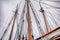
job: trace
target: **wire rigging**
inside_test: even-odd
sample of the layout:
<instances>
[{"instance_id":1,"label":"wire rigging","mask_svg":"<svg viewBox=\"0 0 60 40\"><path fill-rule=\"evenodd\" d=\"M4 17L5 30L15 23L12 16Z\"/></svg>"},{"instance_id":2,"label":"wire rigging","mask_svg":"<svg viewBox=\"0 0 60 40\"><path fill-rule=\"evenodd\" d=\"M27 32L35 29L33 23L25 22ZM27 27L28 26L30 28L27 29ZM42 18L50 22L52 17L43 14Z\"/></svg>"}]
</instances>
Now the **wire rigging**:
<instances>
[{"instance_id":1,"label":"wire rigging","mask_svg":"<svg viewBox=\"0 0 60 40\"><path fill-rule=\"evenodd\" d=\"M19 26L21 23L21 31L20 29L19 40L20 40L20 37L22 29L23 28L22 25L24 21L23 17L24 17L25 10L24 10L26 6L25 4L24 7L22 11L21 17L18 25L17 24L18 30L17 31L19 30ZM18 33L19 33L19 32L18 32Z\"/></svg>"},{"instance_id":2,"label":"wire rigging","mask_svg":"<svg viewBox=\"0 0 60 40\"><path fill-rule=\"evenodd\" d=\"M17 17L18 11L19 7L18 9L18 3L15 11L15 15L14 20L12 26L11 32L9 38L9 40L11 40L12 35L15 23Z\"/></svg>"},{"instance_id":3,"label":"wire rigging","mask_svg":"<svg viewBox=\"0 0 60 40\"><path fill-rule=\"evenodd\" d=\"M58 26L56 21L55 21L54 17L47 7L45 6L49 13L52 17L49 18L52 18L57 26Z\"/></svg>"},{"instance_id":4,"label":"wire rigging","mask_svg":"<svg viewBox=\"0 0 60 40\"><path fill-rule=\"evenodd\" d=\"M15 15L15 13L12 18L11 19L11 20L8 25L6 29L4 31L3 36L2 34L1 40L2 40L9 27Z\"/></svg>"},{"instance_id":5,"label":"wire rigging","mask_svg":"<svg viewBox=\"0 0 60 40\"><path fill-rule=\"evenodd\" d=\"M40 6L41 10L40 8L41 11L39 11L43 14L44 20L46 27L46 31L49 32L47 22L46 18L45 11L41 5L40 0L39 2Z\"/></svg>"},{"instance_id":6,"label":"wire rigging","mask_svg":"<svg viewBox=\"0 0 60 40\"><path fill-rule=\"evenodd\" d=\"M60 9L60 7L56 7L45 3L44 2L40 2L40 3L50 6L50 7Z\"/></svg>"},{"instance_id":7,"label":"wire rigging","mask_svg":"<svg viewBox=\"0 0 60 40\"><path fill-rule=\"evenodd\" d=\"M35 19L35 20L37 24L37 25L39 28L38 24L39 26L40 24L37 18L35 12L37 11L34 11L34 6L33 8L31 1L30 4L31 2L30 6L33 12ZM40 29L39 33L41 30L41 34L44 34L43 30L41 28L41 27L38 29Z\"/></svg>"}]
</instances>

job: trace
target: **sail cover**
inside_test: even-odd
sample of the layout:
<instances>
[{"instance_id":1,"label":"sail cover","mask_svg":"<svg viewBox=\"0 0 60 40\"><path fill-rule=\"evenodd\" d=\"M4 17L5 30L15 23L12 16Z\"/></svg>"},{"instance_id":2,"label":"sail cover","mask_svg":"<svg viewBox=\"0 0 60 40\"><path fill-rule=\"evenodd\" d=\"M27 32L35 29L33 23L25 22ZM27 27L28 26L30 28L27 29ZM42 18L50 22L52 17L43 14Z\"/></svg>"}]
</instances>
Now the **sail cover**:
<instances>
[{"instance_id":1,"label":"sail cover","mask_svg":"<svg viewBox=\"0 0 60 40\"><path fill-rule=\"evenodd\" d=\"M28 18L27 11L26 0L0 0L0 40L9 40L11 33L12 32L11 40L19 40L19 36L17 35L20 35L20 39L22 39L23 35L25 40L27 38L28 40L27 36L28 38L28 21L27 16ZM40 37L48 32L49 32L54 29L60 26L60 0L28 0L29 7L30 11L30 16L31 28L31 32L34 37L34 39L38 39L36 38ZM15 12L17 9L18 7L18 11L16 12L17 14L16 19L15 16ZM11 31L12 29L13 21L14 23L13 31ZM18 6L19 7L16 6L17 4ZM13 20L15 19L15 21Z\"/></svg>"}]
</instances>

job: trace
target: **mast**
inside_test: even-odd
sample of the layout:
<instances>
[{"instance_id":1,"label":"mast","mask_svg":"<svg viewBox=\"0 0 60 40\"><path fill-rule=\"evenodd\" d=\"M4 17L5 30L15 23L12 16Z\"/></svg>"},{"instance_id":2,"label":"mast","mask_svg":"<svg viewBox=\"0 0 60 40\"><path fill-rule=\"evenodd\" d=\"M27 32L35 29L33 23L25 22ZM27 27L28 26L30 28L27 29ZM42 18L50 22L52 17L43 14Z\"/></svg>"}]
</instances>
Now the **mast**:
<instances>
[{"instance_id":1,"label":"mast","mask_svg":"<svg viewBox=\"0 0 60 40\"><path fill-rule=\"evenodd\" d=\"M11 40L12 35L14 27L15 21L17 16L18 10L18 4L15 12L14 20L12 26L11 32L9 38L9 40Z\"/></svg>"},{"instance_id":2,"label":"mast","mask_svg":"<svg viewBox=\"0 0 60 40\"><path fill-rule=\"evenodd\" d=\"M3 36L2 34L1 40L2 40L9 27L10 26L15 14L14 14L12 18L7 27L4 31Z\"/></svg>"},{"instance_id":3,"label":"mast","mask_svg":"<svg viewBox=\"0 0 60 40\"><path fill-rule=\"evenodd\" d=\"M21 34L22 30L24 21L23 17L24 19L24 16L26 4L25 4L23 9L20 21L21 21L19 24L21 23L21 26L19 38L21 40L21 36L22 32Z\"/></svg>"},{"instance_id":4,"label":"mast","mask_svg":"<svg viewBox=\"0 0 60 40\"><path fill-rule=\"evenodd\" d=\"M28 3L28 0L26 0L27 9L28 17L28 40L32 40L31 28L30 17L30 11Z\"/></svg>"},{"instance_id":5,"label":"mast","mask_svg":"<svg viewBox=\"0 0 60 40\"><path fill-rule=\"evenodd\" d=\"M44 33L42 29L40 28L42 27L39 27L40 24L37 18L35 12L37 11L35 10L34 9L34 8L31 2L30 6L31 8L35 19L38 27L40 29L38 30L42 32L39 33L43 34Z\"/></svg>"},{"instance_id":6,"label":"mast","mask_svg":"<svg viewBox=\"0 0 60 40\"><path fill-rule=\"evenodd\" d=\"M48 28L46 19L43 8L41 6L40 2L39 2L41 10L40 12L42 12L44 19L44 20L46 27L47 32L49 32Z\"/></svg>"},{"instance_id":7,"label":"mast","mask_svg":"<svg viewBox=\"0 0 60 40\"><path fill-rule=\"evenodd\" d=\"M46 18L44 12L44 11L41 7L41 10L43 14L44 20L46 27L47 32L49 32L48 29Z\"/></svg>"}]
</instances>

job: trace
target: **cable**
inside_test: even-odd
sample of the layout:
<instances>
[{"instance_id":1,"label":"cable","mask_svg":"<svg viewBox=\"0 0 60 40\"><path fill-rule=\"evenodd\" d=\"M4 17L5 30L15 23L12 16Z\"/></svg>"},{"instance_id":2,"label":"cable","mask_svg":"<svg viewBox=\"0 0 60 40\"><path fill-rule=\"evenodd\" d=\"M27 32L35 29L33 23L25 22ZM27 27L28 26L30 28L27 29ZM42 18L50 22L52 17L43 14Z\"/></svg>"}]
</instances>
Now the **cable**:
<instances>
[{"instance_id":1,"label":"cable","mask_svg":"<svg viewBox=\"0 0 60 40\"><path fill-rule=\"evenodd\" d=\"M40 24L35 14L36 11L34 12L34 9L33 9L34 7L32 7L32 4L30 4L30 6L33 12L38 27L38 24L40 25ZM41 34L45 33L42 30L40 27L40 31L42 31ZM30 2L31 3L31 2Z\"/></svg>"},{"instance_id":2,"label":"cable","mask_svg":"<svg viewBox=\"0 0 60 40\"><path fill-rule=\"evenodd\" d=\"M43 2L40 3L45 4L53 8L55 8L60 9L60 7L55 7L51 5L49 5Z\"/></svg>"},{"instance_id":3,"label":"cable","mask_svg":"<svg viewBox=\"0 0 60 40\"><path fill-rule=\"evenodd\" d=\"M48 10L46 6L45 6L48 11L52 17L51 18L54 19L55 23L56 23L56 22L54 18L53 18L54 16L49 12L49 8ZM56 25L57 25L58 24L56 24Z\"/></svg>"},{"instance_id":4,"label":"cable","mask_svg":"<svg viewBox=\"0 0 60 40\"><path fill-rule=\"evenodd\" d=\"M19 29L19 27L20 23L24 21L22 20L23 18L23 16L25 12L25 10L24 10L26 5L25 4L22 12L22 14L20 20L21 22L19 22L19 24L16 26L18 27L17 32ZM21 32L20 30L19 38L19 40L20 40L20 36ZM22 27L21 25L21 29L22 31ZM18 33L19 33L19 32L18 32Z\"/></svg>"},{"instance_id":5,"label":"cable","mask_svg":"<svg viewBox=\"0 0 60 40\"><path fill-rule=\"evenodd\" d=\"M49 15L51 15L50 18L52 18L57 26L58 26L56 21L55 21L55 19L53 18L53 15L50 13L49 9L47 9L47 7L45 6L48 11L45 12L47 12L50 13ZM50 28L51 31L51 28ZM45 10L44 11L45 11ZM52 17L51 16L52 16Z\"/></svg>"},{"instance_id":6,"label":"cable","mask_svg":"<svg viewBox=\"0 0 60 40\"><path fill-rule=\"evenodd\" d=\"M1 40L2 40L2 39L7 31L15 15L14 15L8 25L4 32L2 38L1 36Z\"/></svg>"}]
</instances>

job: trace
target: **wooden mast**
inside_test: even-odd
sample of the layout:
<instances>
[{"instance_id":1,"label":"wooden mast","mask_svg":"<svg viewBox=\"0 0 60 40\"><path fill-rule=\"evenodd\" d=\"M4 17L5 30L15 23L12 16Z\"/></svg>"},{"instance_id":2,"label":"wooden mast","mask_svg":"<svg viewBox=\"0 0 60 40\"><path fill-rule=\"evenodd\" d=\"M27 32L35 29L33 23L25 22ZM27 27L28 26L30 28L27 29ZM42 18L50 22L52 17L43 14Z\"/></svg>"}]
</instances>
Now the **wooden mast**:
<instances>
[{"instance_id":1,"label":"wooden mast","mask_svg":"<svg viewBox=\"0 0 60 40\"><path fill-rule=\"evenodd\" d=\"M17 16L18 10L18 4L16 9L14 18L11 31L9 38L9 40L11 40L12 35L14 27L15 21Z\"/></svg>"},{"instance_id":2,"label":"wooden mast","mask_svg":"<svg viewBox=\"0 0 60 40\"><path fill-rule=\"evenodd\" d=\"M44 12L43 8L41 6L40 2L39 2L41 9L40 13L41 12L42 12L44 19L44 20L46 27L47 32L49 32L48 29L46 18Z\"/></svg>"},{"instance_id":3,"label":"wooden mast","mask_svg":"<svg viewBox=\"0 0 60 40\"><path fill-rule=\"evenodd\" d=\"M11 40L12 34L14 27L16 17L14 17L14 21L13 22L11 31L10 35L9 40Z\"/></svg>"},{"instance_id":4,"label":"wooden mast","mask_svg":"<svg viewBox=\"0 0 60 40\"><path fill-rule=\"evenodd\" d=\"M1 40L2 40L9 27L10 26L12 21L14 17L15 16L13 16L7 27L4 31L3 36L2 35Z\"/></svg>"},{"instance_id":5,"label":"wooden mast","mask_svg":"<svg viewBox=\"0 0 60 40\"><path fill-rule=\"evenodd\" d=\"M28 17L28 40L32 40L31 28L30 17L30 11L28 3L28 0L26 0L27 9Z\"/></svg>"},{"instance_id":6,"label":"wooden mast","mask_svg":"<svg viewBox=\"0 0 60 40\"><path fill-rule=\"evenodd\" d=\"M40 3L41 2L39 2L41 10L40 12L42 12L44 19L44 20L46 27L47 32L49 32L48 28L46 19L43 8L42 7Z\"/></svg>"},{"instance_id":7,"label":"wooden mast","mask_svg":"<svg viewBox=\"0 0 60 40\"><path fill-rule=\"evenodd\" d=\"M42 11L43 14L44 20L46 27L47 32L49 32L48 29L46 18L44 12L43 8Z\"/></svg>"}]
</instances>

